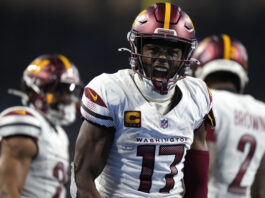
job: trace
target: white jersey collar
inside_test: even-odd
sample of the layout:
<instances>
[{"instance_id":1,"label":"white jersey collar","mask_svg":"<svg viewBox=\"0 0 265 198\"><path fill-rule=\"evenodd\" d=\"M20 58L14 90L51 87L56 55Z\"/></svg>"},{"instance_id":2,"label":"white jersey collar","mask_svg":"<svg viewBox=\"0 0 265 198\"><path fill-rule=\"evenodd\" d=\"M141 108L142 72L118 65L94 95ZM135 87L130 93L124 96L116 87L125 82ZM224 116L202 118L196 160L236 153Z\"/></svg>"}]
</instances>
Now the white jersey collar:
<instances>
[{"instance_id":1,"label":"white jersey collar","mask_svg":"<svg viewBox=\"0 0 265 198\"><path fill-rule=\"evenodd\" d=\"M152 89L153 87L152 81L145 78L141 78L138 73L134 73L133 78L134 81L136 85L143 95L148 101L157 102L164 102L169 100L173 97L175 90L176 82L175 85L172 85L168 92L168 94L162 95Z\"/></svg>"}]
</instances>

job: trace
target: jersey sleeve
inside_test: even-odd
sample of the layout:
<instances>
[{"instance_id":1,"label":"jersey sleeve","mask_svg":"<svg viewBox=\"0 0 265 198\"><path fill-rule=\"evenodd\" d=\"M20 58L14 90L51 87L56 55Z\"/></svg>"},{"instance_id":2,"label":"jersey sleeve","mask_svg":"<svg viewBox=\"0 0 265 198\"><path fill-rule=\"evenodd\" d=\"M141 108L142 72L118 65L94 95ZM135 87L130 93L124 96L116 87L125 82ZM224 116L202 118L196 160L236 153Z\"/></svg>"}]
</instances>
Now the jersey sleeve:
<instances>
[{"instance_id":1,"label":"jersey sleeve","mask_svg":"<svg viewBox=\"0 0 265 198\"><path fill-rule=\"evenodd\" d=\"M215 119L213 107L213 101L212 94L210 90L206 84L203 86L206 87L205 91L204 91L206 102L205 108L203 108L204 106L205 105L201 105L201 108L206 110L205 111L203 110L201 111L205 113L203 121L206 125L207 131L208 131L212 132L216 124L215 121Z\"/></svg>"},{"instance_id":2,"label":"jersey sleeve","mask_svg":"<svg viewBox=\"0 0 265 198\"><path fill-rule=\"evenodd\" d=\"M212 127L216 126L215 125L215 119L213 107L213 100L212 94L210 90L207 86L205 82L201 80L197 79L195 86L196 91L194 91L195 95L196 95L195 99L200 113L200 118L196 124L196 128L197 128L204 122L206 122L206 124Z\"/></svg>"},{"instance_id":3,"label":"jersey sleeve","mask_svg":"<svg viewBox=\"0 0 265 198\"><path fill-rule=\"evenodd\" d=\"M3 138L10 136L21 135L30 136L37 139L41 131L41 128L40 123L35 115L26 108L22 107L13 107L15 108L10 108L4 111L0 114L0 136Z\"/></svg>"},{"instance_id":4,"label":"jersey sleeve","mask_svg":"<svg viewBox=\"0 0 265 198\"><path fill-rule=\"evenodd\" d=\"M215 122L215 115L213 107L213 103L212 94L210 90L207 86L208 85L206 85L208 93L209 96L207 97L209 98L208 107L209 111L205 117L206 125L207 123L210 127L214 128L212 127L215 127L216 123Z\"/></svg>"},{"instance_id":5,"label":"jersey sleeve","mask_svg":"<svg viewBox=\"0 0 265 198\"><path fill-rule=\"evenodd\" d=\"M107 80L105 75L100 75L92 80L84 89L81 105L81 114L83 118L94 123L107 127L115 127L114 124L114 120L112 115L110 111L110 107L108 95L108 91L104 85L109 81Z\"/></svg>"}]
</instances>

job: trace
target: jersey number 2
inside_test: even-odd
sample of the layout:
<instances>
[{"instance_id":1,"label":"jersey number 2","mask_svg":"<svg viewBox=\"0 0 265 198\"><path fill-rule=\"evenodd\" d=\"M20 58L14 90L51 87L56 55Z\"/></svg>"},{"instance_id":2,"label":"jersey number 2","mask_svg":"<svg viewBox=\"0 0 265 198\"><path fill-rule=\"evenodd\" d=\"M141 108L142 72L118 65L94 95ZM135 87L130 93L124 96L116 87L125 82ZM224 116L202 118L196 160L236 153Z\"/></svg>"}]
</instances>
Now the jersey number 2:
<instances>
[{"instance_id":1,"label":"jersey number 2","mask_svg":"<svg viewBox=\"0 0 265 198\"><path fill-rule=\"evenodd\" d=\"M234 179L230 185L229 184L228 191L230 192L245 195L246 193L246 187L242 186L240 186L241 181L243 177L246 172L250 162L253 157L256 147L256 141L254 137L249 135L243 135L239 141L237 149L241 152L244 152L245 146L248 142L250 144L250 148L248 154L243 162L240 167L239 171Z\"/></svg>"},{"instance_id":2,"label":"jersey number 2","mask_svg":"<svg viewBox=\"0 0 265 198\"><path fill-rule=\"evenodd\" d=\"M137 149L137 156L141 156L143 157L141 174L140 175L140 184L138 190L144 192L149 193L150 190L152 185L152 177L154 169L155 159L155 152L156 146L154 145L139 145ZM184 145L161 145L159 148L159 155L175 155L175 157L173 161L170 166L171 173L165 175L165 177L166 183L164 187L160 189L159 193L169 193L169 192L174 186L174 181L173 177L179 172L176 168L176 164L177 164L182 160L184 153Z\"/></svg>"}]
</instances>

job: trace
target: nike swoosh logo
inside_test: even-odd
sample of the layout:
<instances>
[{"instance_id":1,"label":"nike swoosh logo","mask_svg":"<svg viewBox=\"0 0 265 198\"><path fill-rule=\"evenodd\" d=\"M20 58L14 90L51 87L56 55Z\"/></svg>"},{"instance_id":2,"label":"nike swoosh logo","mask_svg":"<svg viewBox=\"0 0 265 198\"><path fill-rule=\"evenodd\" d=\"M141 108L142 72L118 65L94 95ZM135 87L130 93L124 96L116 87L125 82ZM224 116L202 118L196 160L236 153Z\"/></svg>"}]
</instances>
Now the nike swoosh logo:
<instances>
[{"instance_id":1,"label":"nike swoosh logo","mask_svg":"<svg viewBox=\"0 0 265 198\"><path fill-rule=\"evenodd\" d=\"M96 101L98 99L98 95L96 95L94 96L90 90L88 90L90 94L94 101Z\"/></svg>"}]
</instances>

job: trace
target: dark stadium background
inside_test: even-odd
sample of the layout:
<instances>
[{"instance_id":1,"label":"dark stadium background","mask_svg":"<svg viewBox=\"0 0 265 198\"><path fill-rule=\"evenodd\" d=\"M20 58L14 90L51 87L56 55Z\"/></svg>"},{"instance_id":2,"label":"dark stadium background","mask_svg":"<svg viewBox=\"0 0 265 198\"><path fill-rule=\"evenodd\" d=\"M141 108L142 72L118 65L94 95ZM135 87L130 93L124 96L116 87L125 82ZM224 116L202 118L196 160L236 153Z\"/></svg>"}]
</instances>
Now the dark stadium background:
<instances>
[{"instance_id":1,"label":"dark stadium background","mask_svg":"<svg viewBox=\"0 0 265 198\"><path fill-rule=\"evenodd\" d=\"M116 51L120 47L129 47L126 36L134 19L141 9L155 1L147 0L143 1L139 0L0 0L0 66L1 70L0 77L0 111L9 106L20 104L20 100L16 97L7 94L7 89L12 88L19 89L21 76L24 69L34 58L42 54L49 53L60 53L66 56L79 68L82 80L85 84L95 76L104 72L114 72L118 69L123 68L128 68L128 54ZM264 63L265 57L265 0L179 0L174 2L181 6L190 16L195 26L197 38L201 39L206 36L214 34L226 33L239 39L247 48L249 55L249 76L250 80L245 92L251 94L260 100L265 101L265 67ZM71 160L73 156L75 139L78 133L81 122L80 117L74 124L66 128L70 138L70 148Z\"/></svg>"}]
</instances>

